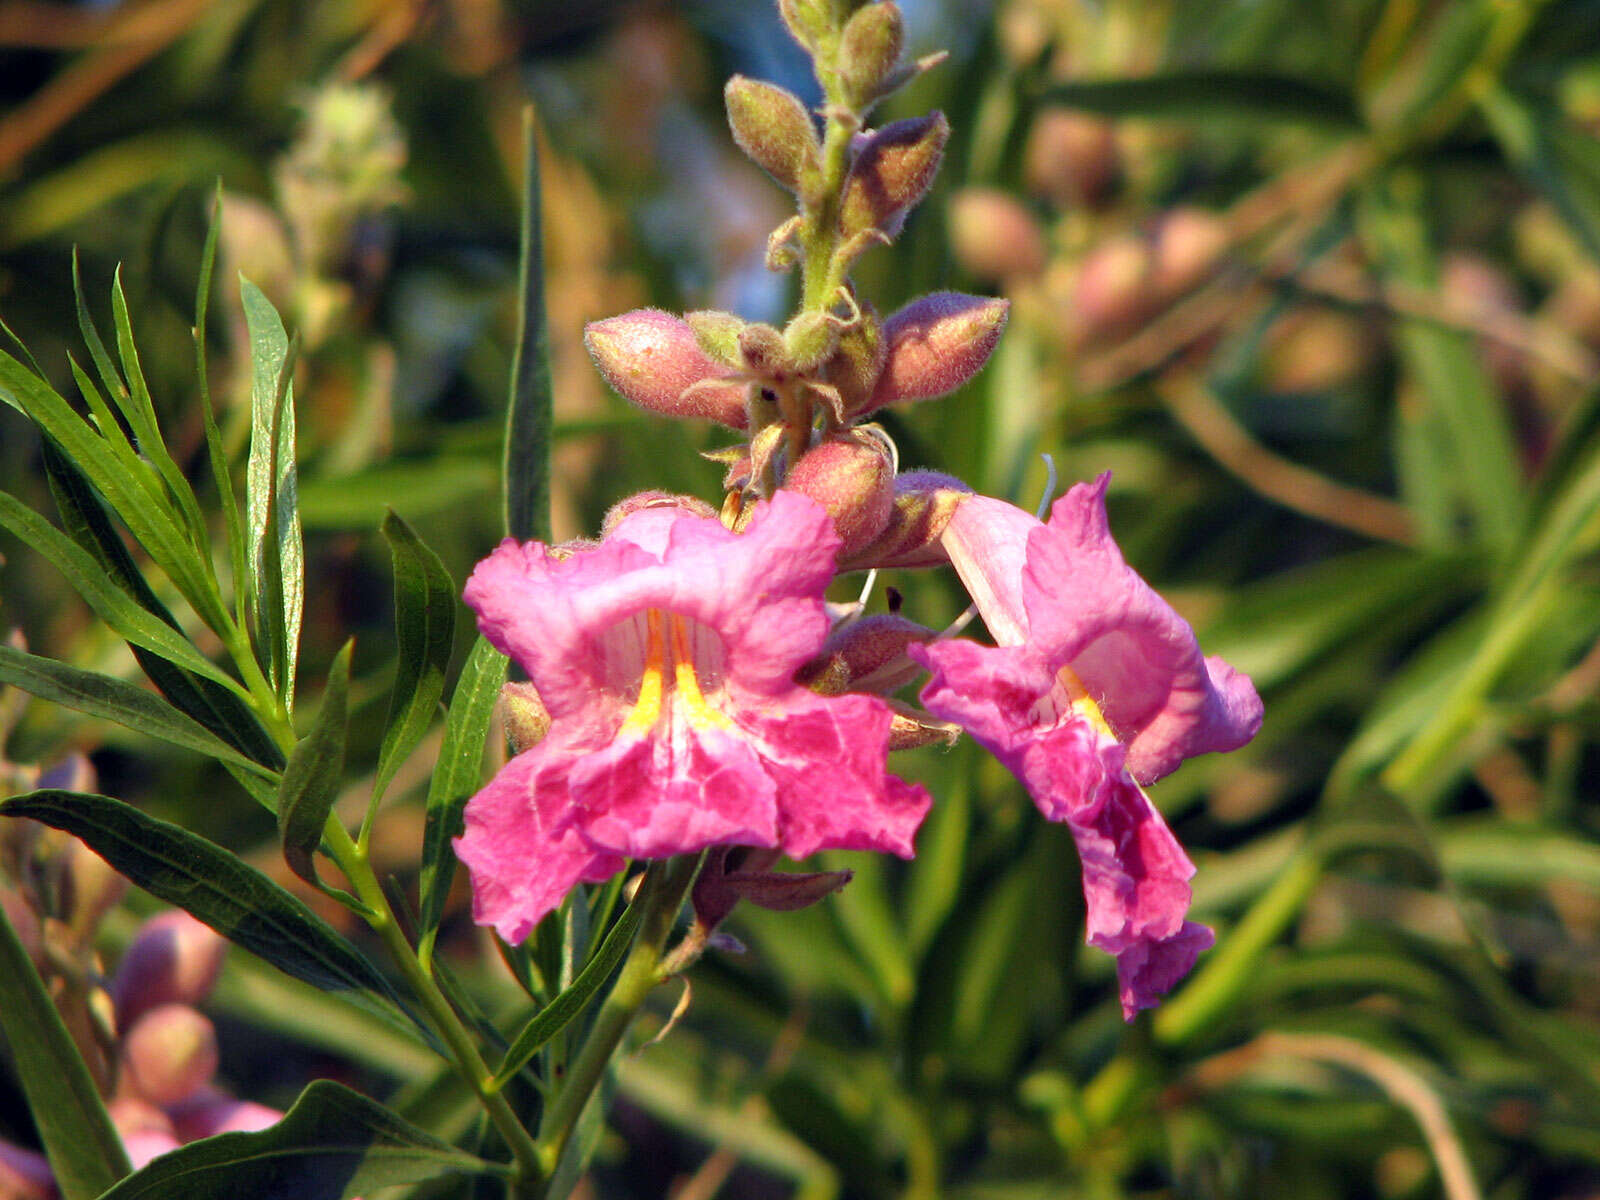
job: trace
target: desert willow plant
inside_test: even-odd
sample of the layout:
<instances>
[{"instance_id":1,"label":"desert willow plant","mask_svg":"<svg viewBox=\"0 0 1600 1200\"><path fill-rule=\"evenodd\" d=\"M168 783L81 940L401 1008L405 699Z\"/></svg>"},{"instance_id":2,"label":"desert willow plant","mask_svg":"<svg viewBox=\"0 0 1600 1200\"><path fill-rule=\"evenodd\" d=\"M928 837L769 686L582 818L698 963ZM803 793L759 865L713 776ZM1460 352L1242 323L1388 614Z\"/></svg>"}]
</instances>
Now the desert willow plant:
<instances>
[{"instance_id":1,"label":"desert willow plant","mask_svg":"<svg viewBox=\"0 0 1600 1200\"><path fill-rule=\"evenodd\" d=\"M776 862L832 848L910 855L933 796L888 771L888 753L972 735L1020 779L1048 819L1068 824L1082 854L1088 942L1115 957L1125 1017L1158 1002L1213 939L1187 916L1193 866L1141 789L1193 754L1239 747L1257 731L1262 709L1250 681L1200 652L1192 631L1124 562L1106 524L1105 477L1071 487L1044 520L939 473L904 470L874 411L948 394L983 368L1007 317L1004 301L941 292L882 319L850 281L856 260L894 238L935 177L949 130L939 113L870 127L873 106L933 62L901 64L901 15L893 3L784 0L783 20L817 65L822 121L783 88L735 77L726 92L736 142L797 199L797 213L771 235L769 265L799 272L800 307L782 329L719 312L636 311L592 324L586 339L599 371L626 400L666 417L711 420L735 432L718 501L646 490L615 505L595 539L550 546L539 534L549 399L539 358L535 209L529 204L526 333L508 428L508 538L475 568L464 592L483 634L455 689L429 796L414 945L370 862L371 823L398 765L419 743L441 695L457 597L443 566L398 516L388 518L400 661L366 818L354 833L331 811L345 759L350 646L336 656L314 719L295 720L296 661L305 583L295 499L293 347L263 294L243 284L253 355L253 426L242 516L205 390L203 331L214 240L205 257L196 328L205 422L229 559L212 561L212 523L160 438L119 286L114 295L116 361L82 317L96 379L73 364L87 419L17 358L0 357L0 394L38 426L62 529L6 498L5 526L57 564L133 651L159 693L6 647L0 680L218 759L276 817L289 867L364 919L390 954L398 984L299 902L223 849L107 796L47 787L5 801L2 811L75 833L134 881L295 977L340 994L412 1034L451 1063L487 1118L476 1154L447 1143L350 1089L318 1081L276 1126L189 1142L130 1175L98 1092L9 932L1 1013L59 1185L67 1197L155 1195L181 1178L188 1193L338 1196L456 1171L500 1177L514 1196L566 1195L593 1148L598 1121L582 1121L648 992L691 966L738 902L796 909L848 884L847 872L778 872ZM432 951L456 857L471 873L474 919L492 928L533 1009L509 1039L483 1018ZM937 632L895 610L865 616L874 571L953 566L997 645ZM199 651L124 549L123 525L227 655L223 666ZM514 756L480 788L481 751L502 686ZM856 604L829 604L828 586L855 572L868 581ZM319 854L343 872L347 891L319 876ZM918 704L895 696L926 673ZM509 656L528 681L505 683Z\"/></svg>"}]
</instances>

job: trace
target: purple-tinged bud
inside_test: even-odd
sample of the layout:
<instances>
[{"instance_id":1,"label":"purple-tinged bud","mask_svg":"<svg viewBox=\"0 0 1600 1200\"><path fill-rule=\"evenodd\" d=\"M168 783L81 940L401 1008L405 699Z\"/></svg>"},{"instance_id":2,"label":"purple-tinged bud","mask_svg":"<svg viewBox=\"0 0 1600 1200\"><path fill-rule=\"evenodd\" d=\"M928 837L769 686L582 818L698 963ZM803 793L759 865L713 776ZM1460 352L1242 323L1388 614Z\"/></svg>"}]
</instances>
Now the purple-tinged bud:
<instances>
[{"instance_id":1,"label":"purple-tinged bud","mask_svg":"<svg viewBox=\"0 0 1600 1200\"><path fill-rule=\"evenodd\" d=\"M97 774L91 761L84 755L78 752L71 752L41 772L35 784L38 788L90 792L97 790Z\"/></svg>"},{"instance_id":2,"label":"purple-tinged bud","mask_svg":"<svg viewBox=\"0 0 1600 1200\"><path fill-rule=\"evenodd\" d=\"M816 903L846 885L854 874L849 871L794 873L775 872L768 869L779 859L779 852L771 849L732 847L714 850L697 880L691 895L696 922L703 930L713 930L733 909L741 899L747 899L758 906L779 911L792 911Z\"/></svg>"},{"instance_id":3,"label":"purple-tinged bud","mask_svg":"<svg viewBox=\"0 0 1600 1200\"><path fill-rule=\"evenodd\" d=\"M1230 243L1230 237L1225 220L1210 211L1190 206L1172 208L1162 219L1157 231L1151 282L1158 296L1165 300L1180 296L1202 282L1218 268Z\"/></svg>"},{"instance_id":4,"label":"purple-tinged bud","mask_svg":"<svg viewBox=\"0 0 1600 1200\"><path fill-rule=\"evenodd\" d=\"M866 135L850 169L841 209L841 231L848 238L877 229L890 236L898 233L905 214L925 197L938 171L950 128L942 112L929 115L894 122Z\"/></svg>"},{"instance_id":5,"label":"purple-tinged bud","mask_svg":"<svg viewBox=\"0 0 1600 1200\"><path fill-rule=\"evenodd\" d=\"M891 456L881 439L863 430L849 430L807 451L789 470L782 486L787 490L803 494L818 502L828 513L842 541L840 555L848 555L876 539L888 521L894 500L894 468Z\"/></svg>"},{"instance_id":6,"label":"purple-tinged bud","mask_svg":"<svg viewBox=\"0 0 1600 1200\"><path fill-rule=\"evenodd\" d=\"M44 958L41 925L37 914L21 895L9 888L0 886L0 909L15 932L26 953L37 968L43 964Z\"/></svg>"},{"instance_id":7,"label":"purple-tinged bud","mask_svg":"<svg viewBox=\"0 0 1600 1200\"><path fill-rule=\"evenodd\" d=\"M122 1041L123 1079L135 1095L161 1107L171 1106L188 1098L214 1077L218 1066L218 1050L214 1025L201 1013L185 1004L167 1004L148 1010L127 1031Z\"/></svg>"},{"instance_id":8,"label":"purple-tinged bud","mask_svg":"<svg viewBox=\"0 0 1600 1200\"><path fill-rule=\"evenodd\" d=\"M58 1194L47 1158L43 1154L14 1145L0 1138L0 1200L53 1200Z\"/></svg>"},{"instance_id":9,"label":"purple-tinged bud","mask_svg":"<svg viewBox=\"0 0 1600 1200\"><path fill-rule=\"evenodd\" d=\"M227 1132L259 1132L277 1123L285 1116L281 1111L250 1101L237 1099L208 1086L200 1089L191 1097L173 1110L172 1120L179 1138L185 1143Z\"/></svg>"},{"instance_id":10,"label":"purple-tinged bud","mask_svg":"<svg viewBox=\"0 0 1600 1200\"><path fill-rule=\"evenodd\" d=\"M959 739L961 730L958 725L936 719L920 709L892 698L887 698L886 702L891 711L891 723L886 747L891 751L915 749L934 744L953 746Z\"/></svg>"},{"instance_id":11,"label":"purple-tinged bud","mask_svg":"<svg viewBox=\"0 0 1600 1200\"><path fill-rule=\"evenodd\" d=\"M745 385L705 353L688 323L659 309L641 309L586 325L584 341L595 364L605 381L622 397L637 406L667 416L708 419L739 430L745 426Z\"/></svg>"},{"instance_id":12,"label":"purple-tinged bud","mask_svg":"<svg viewBox=\"0 0 1600 1200\"><path fill-rule=\"evenodd\" d=\"M1012 195L997 188L963 188L950 200L948 225L952 251L961 268L977 279L991 281L1033 277L1044 268L1048 255L1044 235L1033 213Z\"/></svg>"},{"instance_id":13,"label":"purple-tinged bud","mask_svg":"<svg viewBox=\"0 0 1600 1200\"><path fill-rule=\"evenodd\" d=\"M970 381L983 368L1004 330L1010 307L1008 300L946 292L924 296L892 315L884 324L885 362L866 412L891 403L926 400L950 393Z\"/></svg>"},{"instance_id":14,"label":"purple-tinged bud","mask_svg":"<svg viewBox=\"0 0 1600 1200\"><path fill-rule=\"evenodd\" d=\"M1024 154L1023 177L1030 192L1045 199L1059 209L1099 206L1107 197L1118 171L1116 139L1112 122L1102 117L1063 108L1049 108L1037 115L1030 129Z\"/></svg>"},{"instance_id":15,"label":"purple-tinged bud","mask_svg":"<svg viewBox=\"0 0 1600 1200\"><path fill-rule=\"evenodd\" d=\"M736 75L725 86L725 99L730 127L736 142L745 153L786 189L798 193L807 179L819 174L821 149L813 119L797 96L776 85Z\"/></svg>"},{"instance_id":16,"label":"purple-tinged bud","mask_svg":"<svg viewBox=\"0 0 1600 1200\"><path fill-rule=\"evenodd\" d=\"M862 303L860 318L839 331L837 344L824 369L824 380L838 392L845 414L855 414L864 410L882 371L885 356L882 323L871 304Z\"/></svg>"},{"instance_id":17,"label":"purple-tinged bud","mask_svg":"<svg viewBox=\"0 0 1600 1200\"><path fill-rule=\"evenodd\" d=\"M536 688L532 683L513 681L504 685L501 692L502 720L504 733L514 752L519 754L540 743L550 728L551 718Z\"/></svg>"},{"instance_id":18,"label":"purple-tinged bud","mask_svg":"<svg viewBox=\"0 0 1600 1200\"><path fill-rule=\"evenodd\" d=\"M185 911L173 910L158 915L145 922L122 958L110 986L119 1028L129 1030L142 1014L161 1005L176 1004L193 1005L204 1001L215 985L228 944L224 938Z\"/></svg>"},{"instance_id":19,"label":"purple-tinged bud","mask_svg":"<svg viewBox=\"0 0 1600 1200\"><path fill-rule=\"evenodd\" d=\"M837 62L845 103L858 112L864 111L885 94L887 85L895 78L904 38L902 14L894 2L872 3L859 9L850 17L841 34Z\"/></svg>"},{"instance_id":20,"label":"purple-tinged bud","mask_svg":"<svg viewBox=\"0 0 1600 1200\"><path fill-rule=\"evenodd\" d=\"M910 682L925 670L905 653L907 645L925 642L935 637L935 631L896 614L882 613L855 620L830 634L819 655L796 673L796 681L826 694L856 691L887 695Z\"/></svg>"},{"instance_id":21,"label":"purple-tinged bud","mask_svg":"<svg viewBox=\"0 0 1600 1200\"><path fill-rule=\"evenodd\" d=\"M955 477L932 471L905 472L897 477L892 511L882 533L870 544L851 555L840 555L840 572L880 568L907 568L935 566L948 561L948 554L940 542L941 535L958 505L971 494L971 488Z\"/></svg>"}]
</instances>

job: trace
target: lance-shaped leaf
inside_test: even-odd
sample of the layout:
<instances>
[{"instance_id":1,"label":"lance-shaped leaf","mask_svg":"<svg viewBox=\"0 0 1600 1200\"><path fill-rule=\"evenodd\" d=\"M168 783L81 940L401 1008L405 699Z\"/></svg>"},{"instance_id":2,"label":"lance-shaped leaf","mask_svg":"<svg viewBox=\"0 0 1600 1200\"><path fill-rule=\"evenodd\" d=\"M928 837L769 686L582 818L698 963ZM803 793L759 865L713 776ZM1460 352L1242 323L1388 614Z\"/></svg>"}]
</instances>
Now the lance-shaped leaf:
<instances>
[{"instance_id":1,"label":"lance-shaped leaf","mask_svg":"<svg viewBox=\"0 0 1600 1200\"><path fill-rule=\"evenodd\" d=\"M482 776L483 754L495 703L507 674L508 660L485 639L478 638L458 680L447 717L444 737L427 796L419 901L419 954L426 962L431 950L457 863L450 840L461 833L464 806L478 789Z\"/></svg>"},{"instance_id":2,"label":"lance-shaped leaf","mask_svg":"<svg viewBox=\"0 0 1600 1200\"><path fill-rule=\"evenodd\" d=\"M630 906L607 935L599 949L569 985L531 1019L508 1049L491 1085L495 1091L505 1087L544 1045L564 1029L584 1008L609 977L631 945L640 920L639 906Z\"/></svg>"},{"instance_id":3,"label":"lance-shaped leaf","mask_svg":"<svg viewBox=\"0 0 1600 1200\"><path fill-rule=\"evenodd\" d=\"M162 1200L180 1195L186 1200L342 1200L380 1188L421 1182L449 1174L508 1174L507 1168L462 1151L410 1124L384 1106L338 1083L320 1079L306 1088L281 1122L257 1133L227 1133L194 1142L159 1157L103 1195L100 1200Z\"/></svg>"},{"instance_id":4,"label":"lance-shaped leaf","mask_svg":"<svg viewBox=\"0 0 1600 1200\"><path fill-rule=\"evenodd\" d=\"M131 1166L101 1101L92 1077L9 920L0 909L0 1030L4 1031L13 1070L23 1090L64 1200L92 1200L129 1172Z\"/></svg>"},{"instance_id":5,"label":"lance-shaped leaf","mask_svg":"<svg viewBox=\"0 0 1600 1200\"><path fill-rule=\"evenodd\" d=\"M518 326L504 443L504 508L507 533L519 539L550 540L550 459L553 424L553 398L549 340L544 295L539 157L532 106L523 113L523 216L520 240Z\"/></svg>"},{"instance_id":6,"label":"lance-shaped leaf","mask_svg":"<svg viewBox=\"0 0 1600 1200\"><path fill-rule=\"evenodd\" d=\"M157 696L140 687L112 677L80 669L40 656L32 655L9 646L0 646L0 682L14 685L36 697L96 716L158 739L229 763L260 772L264 768L219 739L216 735Z\"/></svg>"},{"instance_id":7,"label":"lance-shaped leaf","mask_svg":"<svg viewBox=\"0 0 1600 1200\"><path fill-rule=\"evenodd\" d=\"M293 896L233 854L198 836L106 796L47 789L0 801L0 815L29 817L79 837L119 872L156 897L186 910L227 938L294 977L328 991L339 992L402 1028L392 987L364 955Z\"/></svg>"},{"instance_id":8,"label":"lance-shaped leaf","mask_svg":"<svg viewBox=\"0 0 1600 1200\"><path fill-rule=\"evenodd\" d=\"M296 745L285 768L279 790L278 823L285 860L298 877L314 885L319 885L314 859L339 788L343 772L347 734L347 699L352 639L338 652L331 667L318 719L309 734Z\"/></svg>"},{"instance_id":9,"label":"lance-shaped leaf","mask_svg":"<svg viewBox=\"0 0 1600 1200\"><path fill-rule=\"evenodd\" d=\"M232 571L232 582L239 619L243 623L244 598L254 590L243 526L239 512L227 455L216 420L210 393L206 333L213 274L222 220L222 183L218 178L207 236L203 250L196 292L194 335L197 381L211 470L224 518Z\"/></svg>"},{"instance_id":10,"label":"lance-shaped leaf","mask_svg":"<svg viewBox=\"0 0 1600 1200\"><path fill-rule=\"evenodd\" d=\"M379 754L373 792L374 804L379 800L399 766L419 742L432 720L442 694L453 643L457 592L453 581L440 559L397 514L389 510L381 530L391 549L394 575L394 599L398 663L385 734Z\"/></svg>"},{"instance_id":11,"label":"lance-shaped leaf","mask_svg":"<svg viewBox=\"0 0 1600 1200\"><path fill-rule=\"evenodd\" d=\"M303 605L303 543L297 504L296 442L290 343L279 315L258 287L241 276L241 293L251 345L252 371L252 434L248 461L246 502L250 568L257 585L255 598L257 630L267 659L268 675L279 695L291 701Z\"/></svg>"},{"instance_id":12,"label":"lance-shaped leaf","mask_svg":"<svg viewBox=\"0 0 1600 1200\"><path fill-rule=\"evenodd\" d=\"M91 554L10 495L0 491L0 524L56 566L101 619L129 643L152 651L176 665L228 687L237 686L222 670L210 662L178 631L141 607L110 579Z\"/></svg>"}]
</instances>

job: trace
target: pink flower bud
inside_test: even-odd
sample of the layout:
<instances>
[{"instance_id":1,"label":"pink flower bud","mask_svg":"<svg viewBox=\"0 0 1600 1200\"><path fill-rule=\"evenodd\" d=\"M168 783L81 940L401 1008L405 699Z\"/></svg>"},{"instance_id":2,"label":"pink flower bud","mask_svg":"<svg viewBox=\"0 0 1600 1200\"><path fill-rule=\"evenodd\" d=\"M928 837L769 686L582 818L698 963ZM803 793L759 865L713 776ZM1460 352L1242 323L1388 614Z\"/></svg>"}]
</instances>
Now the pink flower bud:
<instances>
[{"instance_id":1,"label":"pink flower bud","mask_svg":"<svg viewBox=\"0 0 1600 1200\"><path fill-rule=\"evenodd\" d=\"M533 683L512 681L503 686L501 694L504 730L514 752L519 754L542 742L552 722L548 712Z\"/></svg>"},{"instance_id":2,"label":"pink flower bud","mask_svg":"<svg viewBox=\"0 0 1600 1200\"><path fill-rule=\"evenodd\" d=\"M213 1078L219 1064L215 1030L208 1017L184 1004L164 1004L148 1011L129 1028L122 1042L124 1080L135 1094L161 1107L179 1103Z\"/></svg>"},{"instance_id":3,"label":"pink flower bud","mask_svg":"<svg viewBox=\"0 0 1600 1200\"><path fill-rule=\"evenodd\" d=\"M1029 191L1048 200L1059 209L1095 206L1105 200L1119 170L1114 127L1106 118L1062 108L1049 108L1038 114L1030 128L1024 155L1023 175Z\"/></svg>"},{"instance_id":4,"label":"pink flower bud","mask_svg":"<svg viewBox=\"0 0 1600 1200\"><path fill-rule=\"evenodd\" d=\"M146 1132L160 1132L171 1136L175 1135L174 1123L167 1113L144 1100L132 1095L123 1095L113 1098L107 1105L108 1113L116 1130L125 1139L132 1134Z\"/></svg>"},{"instance_id":5,"label":"pink flower bud","mask_svg":"<svg viewBox=\"0 0 1600 1200\"><path fill-rule=\"evenodd\" d=\"M0 1138L0 1200L52 1200L57 1194L52 1173L47 1160L43 1154L16 1146Z\"/></svg>"},{"instance_id":6,"label":"pink flower bud","mask_svg":"<svg viewBox=\"0 0 1600 1200\"><path fill-rule=\"evenodd\" d=\"M1171 299L1183 294L1202 282L1219 266L1231 240L1224 220L1212 212L1191 206L1180 206L1168 211L1157 230L1152 283L1160 298Z\"/></svg>"},{"instance_id":7,"label":"pink flower bud","mask_svg":"<svg viewBox=\"0 0 1600 1200\"><path fill-rule=\"evenodd\" d=\"M951 198L948 214L948 226L952 252L963 270L980 280L993 281L1032 277L1044 268L1048 255L1044 234L1033 214L1015 197L1003 191L989 188L965 188Z\"/></svg>"},{"instance_id":8,"label":"pink flower bud","mask_svg":"<svg viewBox=\"0 0 1600 1200\"><path fill-rule=\"evenodd\" d=\"M711 505L694 496L672 493L657 489L650 489L630 495L619 501L608 510L602 522L602 537L607 536L623 519L645 508L668 508L679 509L696 516L714 517L718 514Z\"/></svg>"},{"instance_id":9,"label":"pink flower bud","mask_svg":"<svg viewBox=\"0 0 1600 1200\"><path fill-rule=\"evenodd\" d=\"M584 341L598 370L613 390L638 407L669 416L709 419L739 430L745 427L745 386L704 352L692 328L684 321L659 309L641 309L586 325Z\"/></svg>"},{"instance_id":10,"label":"pink flower bud","mask_svg":"<svg viewBox=\"0 0 1600 1200\"><path fill-rule=\"evenodd\" d=\"M1088 340L1129 327L1156 306L1156 296L1152 284L1153 259L1150 247L1141 236L1125 233L1110 238L1093 248L1083 259L1073 285L1070 320L1078 338Z\"/></svg>"},{"instance_id":11,"label":"pink flower bud","mask_svg":"<svg viewBox=\"0 0 1600 1200\"><path fill-rule=\"evenodd\" d=\"M890 455L879 438L862 431L850 431L824 442L804 454L790 469L784 482L785 489L811 497L826 510L842 540L841 554L849 554L877 538L889 518L894 496L894 472Z\"/></svg>"},{"instance_id":12,"label":"pink flower bud","mask_svg":"<svg viewBox=\"0 0 1600 1200\"><path fill-rule=\"evenodd\" d=\"M809 686L813 676L824 678L832 685L819 690L840 692L848 690L888 694L910 682L925 670L905 653L906 646L927 641L936 635L933 630L895 614L883 613L856 620L831 633L819 656L802 667L795 678Z\"/></svg>"},{"instance_id":13,"label":"pink flower bud","mask_svg":"<svg viewBox=\"0 0 1600 1200\"><path fill-rule=\"evenodd\" d=\"M277 1123L285 1115L280 1111L254 1102L233 1098L211 1087L202 1087L196 1094L173 1110L172 1119L180 1140L185 1143L227 1132L259 1132Z\"/></svg>"},{"instance_id":14,"label":"pink flower bud","mask_svg":"<svg viewBox=\"0 0 1600 1200\"><path fill-rule=\"evenodd\" d=\"M122 1139L131 1166L136 1171L141 1169L156 1158L178 1148L181 1143L170 1133L164 1133L154 1130L147 1130L129 1134Z\"/></svg>"},{"instance_id":15,"label":"pink flower bud","mask_svg":"<svg viewBox=\"0 0 1600 1200\"><path fill-rule=\"evenodd\" d=\"M225 939L185 911L173 910L147 920L122 958L110 987L120 1029L128 1030L144 1012L164 1004L198 1004L206 998L214 986L228 945Z\"/></svg>"},{"instance_id":16,"label":"pink flower bud","mask_svg":"<svg viewBox=\"0 0 1600 1200\"><path fill-rule=\"evenodd\" d=\"M870 133L864 140L851 167L841 208L841 230L849 238L874 228L892 236L898 232L906 213L925 197L938 170L949 133L949 124L941 112L927 116L896 121Z\"/></svg>"},{"instance_id":17,"label":"pink flower bud","mask_svg":"<svg viewBox=\"0 0 1600 1200\"><path fill-rule=\"evenodd\" d=\"M945 292L924 296L891 316L884 325L885 362L866 412L894 402L920 401L944 395L968 383L984 366L1004 330L1010 306L1007 300Z\"/></svg>"},{"instance_id":18,"label":"pink flower bud","mask_svg":"<svg viewBox=\"0 0 1600 1200\"><path fill-rule=\"evenodd\" d=\"M972 491L968 486L954 477L931 471L902 473L895 481L895 494L891 514L882 532L873 542L851 555L840 555L840 572L874 568L935 566L948 561L948 554L939 540L956 508Z\"/></svg>"}]
</instances>

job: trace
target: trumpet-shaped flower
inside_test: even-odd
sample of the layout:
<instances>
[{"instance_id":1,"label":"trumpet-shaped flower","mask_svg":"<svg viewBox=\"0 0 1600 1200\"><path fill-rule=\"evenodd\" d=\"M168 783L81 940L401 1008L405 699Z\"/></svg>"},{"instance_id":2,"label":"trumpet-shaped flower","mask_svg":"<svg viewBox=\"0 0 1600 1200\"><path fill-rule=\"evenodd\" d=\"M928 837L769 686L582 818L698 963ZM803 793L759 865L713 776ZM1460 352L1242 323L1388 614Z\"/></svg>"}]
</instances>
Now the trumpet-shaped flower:
<instances>
[{"instance_id":1,"label":"trumpet-shaped flower","mask_svg":"<svg viewBox=\"0 0 1600 1200\"><path fill-rule=\"evenodd\" d=\"M863 694L822 697L795 684L794 671L819 651L829 631L823 596L840 542L824 509L809 498L780 492L736 536L717 521L675 506L641 507L622 518L599 545L563 552L507 540L477 567L464 590L485 637L524 666L550 715L546 738L514 757L468 805L458 852L473 874L476 919L517 943L577 882L607 879L630 857L659 858L726 844L776 848L797 859L822 848L869 849L911 855L913 835L930 802L924 790L885 773L891 712L883 700Z\"/></svg>"},{"instance_id":2,"label":"trumpet-shaped flower","mask_svg":"<svg viewBox=\"0 0 1600 1200\"><path fill-rule=\"evenodd\" d=\"M1023 782L1046 817L1070 825L1082 859L1089 943L1116 956L1124 1015L1130 1019L1180 980L1213 937L1208 929L1186 920L1193 865L1139 785L1164 776L1190 755L1236 748L1256 734L1263 712L1252 683L1219 659L1202 657L1191 627L1126 564L1108 529L1104 505L1107 475L1074 487L1055 504L1048 525L1009 504L977 495L960 503L942 540L998 646L956 640L910 646L909 653L933 672L921 698L934 714L964 726Z\"/></svg>"}]
</instances>

